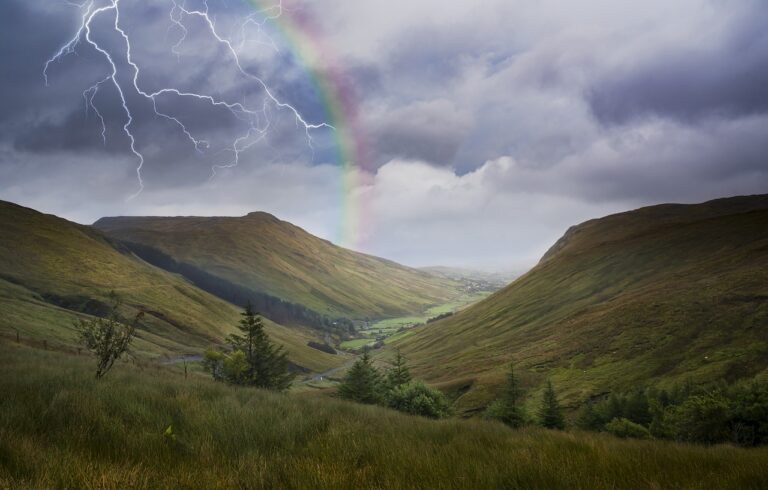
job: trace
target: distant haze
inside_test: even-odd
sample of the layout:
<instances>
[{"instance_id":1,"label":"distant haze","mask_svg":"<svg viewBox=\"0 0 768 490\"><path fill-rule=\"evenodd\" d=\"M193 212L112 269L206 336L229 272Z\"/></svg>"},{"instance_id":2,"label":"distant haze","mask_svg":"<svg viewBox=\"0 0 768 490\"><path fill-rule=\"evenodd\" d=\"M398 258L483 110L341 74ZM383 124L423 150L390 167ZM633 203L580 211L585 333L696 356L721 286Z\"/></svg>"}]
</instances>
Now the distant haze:
<instances>
[{"instance_id":1,"label":"distant haze","mask_svg":"<svg viewBox=\"0 0 768 490\"><path fill-rule=\"evenodd\" d=\"M413 266L443 265L518 272L533 264L569 226L594 217L660 202L694 202L731 195L768 192L768 2L753 0L614 1L465 1L283 0L282 4L312 28L324 56L299 58L277 29L250 30L242 40L240 26L253 10L244 2L208 1L218 30L236 43L247 69L261 76L281 99L293 105L308 122L321 123L329 117L304 64L322 74L333 69L351 93L367 145L366 178L350 191L366 205L359 249ZM230 162L226 145L242 128L242 121L227 112L187 100L161 99L160 108L177 114L209 147L197 149L172 121L153 116L151 103L131 90L131 67L118 62L119 82L136 110L132 128L144 157L144 190L137 198L136 160L123 129L126 120L114 87L104 83L92 101L106 120L104 142L99 119L83 92L110 72L102 56L82 38L73 53L51 64L46 88L42 66L75 33L84 10L66 1L5 0L0 11L0 198L83 223L114 215L239 215L264 210L322 237L338 242L343 188L330 132L317 131L313 149L290 113L272 108L269 136L241 153L238 166L211 174L211 166ZM133 41L133 61L142 68L138 83L148 91L170 85L260 107L265 92L252 80L242 77L200 18L182 15L187 39L171 16L171 1L122 2L120 21ZM93 39L122 56L122 40L111 28L112 16L93 23ZM188 0L186 9L202 8L202 2Z\"/></svg>"}]
</instances>

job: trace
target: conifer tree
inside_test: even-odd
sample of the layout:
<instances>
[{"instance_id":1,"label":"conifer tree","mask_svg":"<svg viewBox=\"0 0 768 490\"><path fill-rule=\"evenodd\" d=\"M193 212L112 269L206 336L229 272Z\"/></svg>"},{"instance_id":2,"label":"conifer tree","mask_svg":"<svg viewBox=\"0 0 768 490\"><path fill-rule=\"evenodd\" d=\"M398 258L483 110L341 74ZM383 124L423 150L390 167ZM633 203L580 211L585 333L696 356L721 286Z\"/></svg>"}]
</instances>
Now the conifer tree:
<instances>
[{"instance_id":1,"label":"conifer tree","mask_svg":"<svg viewBox=\"0 0 768 490\"><path fill-rule=\"evenodd\" d=\"M510 364L510 369L507 378L507 382L501 397L488 407L487 417L499 420L509 426L515 428L523 426L526 421L526 414L523 406L521 400L523 394L514 370L514 364Z\"/></svg>"},{"instance_id":2,"label":"conifer tree","mask_svg":"<svg viewBox=\"0 0 768 490\"><path fill-rule=\"evenodd\" d=\"M232 351L228 356L212 351L206 351L204 364L216 379L224 379L230 383L283 391L290 387L294 374L289 371L289 364L286 353L282 346L275 346L269 339L264 329L263 323L259 315L253 311L249 303L243 313L238 327L241 333L228 336L226 340L231 345Z\"/></svg>"},{"instance_id":3,"label":"conifer tree","mask_svg":"<svg viewBox=\"0 0 768 490\"><path fill-rule=\"evenodd\" d=\"M389 388L392 389L408 384L411 380L411 375L407 366L405 363L405 359L398 348L394 362L393 367L388 370L386 375Z\"/></svg>"},{"instance_id":4,"label":"conifer tree","mask_svg":"<svg viewBox=\"0 0 768 490\"><path fill-rule=\"evenodd\" d=\"M383 382L382 377L378 370L373 365L367 348L349 370L340 386L338 392L340 397L349 400L361 403L372 404L380 403L383 399Z\"/></svg>"},{"instance_id":5,"label":"conifer tree","mask_svg":"<svg viewBox=\"0 0 768 490\"><path fill-rule=\"evenodd\" d=\"M551 381L548 381L542 399L542 403L539 412L540 425L547 428L563 430L565 427L565 422L556 394L552 385Z\"/></svg>"}]
</instances>

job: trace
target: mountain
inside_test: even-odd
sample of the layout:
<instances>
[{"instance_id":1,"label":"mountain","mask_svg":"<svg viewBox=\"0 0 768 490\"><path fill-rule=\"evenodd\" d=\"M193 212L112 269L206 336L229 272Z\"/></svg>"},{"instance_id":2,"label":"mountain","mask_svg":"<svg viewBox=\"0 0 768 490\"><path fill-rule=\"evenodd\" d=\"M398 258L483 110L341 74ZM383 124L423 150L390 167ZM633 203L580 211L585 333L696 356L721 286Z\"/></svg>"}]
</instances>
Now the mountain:
<instances>
[{"instance_id":1,"label":"mountain","mask_svg":"<svg viewBox=\"0 0 768 490\"><path fill-rule=\"evenodd\" d=\"M99 231L7 202L0 201L0 325L3 336L14 336L17 330L24 339L47 343L52 348L58 345L71 345L76 337L72 324L77 317L102 314L107 309L107 297L110 290L116 291L124 301L124 315L130 317L140 310L147 311L144 320L138 331L134 348L137 353L153 358L161 354L197 352L213 343L220 343L225 335L232 332L239 319L239 308L199 289L181 277L151 266ZM311 371L320 371L341 363L344 359L306 346L310 340L319 340L311 331L286 327L267 321L267 330L275 341L286 346L292 362Z\"/></svg>"},{"instance_id":2,"label":"mountain","mask_svg":"<svg viewBox=\"0 0 768 490\"><path fill-rule=\"evenodd\" d=\"M304 316L310 315L297 309L296 304L331 318L385 318L423 312L427 307L452 299L460 289L458 283L382 259L345 249L310 234L298 227L263 212L255 212L242 217L130 217L102 218L93 225L119 241L146 259L162 267L179 271L201 287L225 298L244 298L263 303L266 309L277 300L282 314L289 315L293 310Z\"/></svg>"},{"instance_id":3,"label":"mountain","mask_svg":"<svg viewBox=\"0 0 768 490\"><path fill-rule=\"evenodd\" d=\"M699 381L732 380L765 372L768 365L768 195L723 199L696 205L659 205L593 220L571 228L545 255L533 269L502 290L447 319L429 324L396 344L411 363L416 374L438 383L458 397L459 405L465 411L479 410L495 395L511 360L532 395L550 378L567 405L574 406L585 399L646 384L666 385L691 379Z\"/></svg>"}]
</instances>

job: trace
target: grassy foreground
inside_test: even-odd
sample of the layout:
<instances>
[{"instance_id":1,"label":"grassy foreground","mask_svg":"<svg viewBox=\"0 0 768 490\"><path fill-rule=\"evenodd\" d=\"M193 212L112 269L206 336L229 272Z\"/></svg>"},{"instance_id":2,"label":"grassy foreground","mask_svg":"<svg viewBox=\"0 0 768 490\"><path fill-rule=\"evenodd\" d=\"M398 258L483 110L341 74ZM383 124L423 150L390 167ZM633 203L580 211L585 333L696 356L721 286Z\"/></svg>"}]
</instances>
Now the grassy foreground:
<instances>
[{"instance_id":1,"label":"grassy foreground","mask_svg":"<svg viewBox=\"0 0 768 490\"><path fill-rule=\"evenodd\" d=\"M433 421L376 408L332 400L304 398L229 387L194 376L186 380L177 370L143 370L121 363L100 383L92 379L91 359L0 343L0 473L0 487L18 488L550 488L765 488L768 484L768 449L749 450L723 446L709 448L649 441L625 441L587 433L561 433L532 429L515 432L499 424L474 420ZM173 435L164 434L172 423Z\"/></svg>"}]
</instances>

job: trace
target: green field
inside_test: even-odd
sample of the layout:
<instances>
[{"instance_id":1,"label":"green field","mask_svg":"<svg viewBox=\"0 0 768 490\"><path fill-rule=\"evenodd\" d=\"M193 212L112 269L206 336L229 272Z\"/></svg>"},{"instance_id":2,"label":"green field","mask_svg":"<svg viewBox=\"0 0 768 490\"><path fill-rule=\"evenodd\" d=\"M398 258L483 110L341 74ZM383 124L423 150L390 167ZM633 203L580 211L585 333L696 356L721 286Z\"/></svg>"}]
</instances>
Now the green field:
<instances>
[{"instance_id":1,"label":"green field","mask_svg":"<svg viewBox=\"0 0 768 490\"><path fill-rule=\"evenodd\" d=\"M421 314L380 320L371 324L366 328L359 330L360 338L348 340L341 343L339 348L346 349L357 349L366 345L373 345L379 335L385 338L385 344L405 337L410 334L408 329L416 325L425 323L431 318L444 313L459 311L464 308L489 296L491 291L463 293L449 302L439 305L430 307Z\"/></svg>"},{"instance_id":2,"label":"green field","mask_svg":"<svg viewBox=\"0 0 768 490\"><path fill-rule=\"evenodd\" d=\"M348 340L341 343L340 346L343 349L356 349L372 343L376 340L372 338L357 338L359 339Z\"/></svg>"},{"instance_id":3,"label":"green field","mask_svg":"<svg viewBox=\"0 0 768 490\"><path fill-rule=\"evenodd\" d=\"M511 430L500 424L475 420L433 421L378 408L323 398L274 394L254 389L228 387L196 376L185 379L178 368L140 369L121 362L101 381L94 380L91 358L34 350L0 341L0 467L0 488L103 488L255 488L336 489L383 488L563 488L586 489L657 488L765 488L768 484L768 449L744 449L728 446L705 447L649 441L626 441L599 434L553 432L539 429Z\"/></svg>"}]
</instances>

